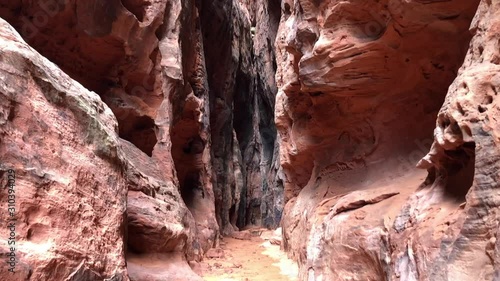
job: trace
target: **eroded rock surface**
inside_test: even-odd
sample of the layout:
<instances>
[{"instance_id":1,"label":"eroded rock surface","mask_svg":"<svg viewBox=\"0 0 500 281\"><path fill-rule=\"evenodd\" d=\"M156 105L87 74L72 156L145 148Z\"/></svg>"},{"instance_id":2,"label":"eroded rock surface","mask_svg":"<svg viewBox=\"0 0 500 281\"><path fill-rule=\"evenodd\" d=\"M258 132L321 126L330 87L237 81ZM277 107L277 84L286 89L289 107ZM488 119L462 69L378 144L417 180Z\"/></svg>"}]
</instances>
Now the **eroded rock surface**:
<instances>
[{"instance_id":1,"label":"eroded rock surface","mask_svg":"<svg viewBox=\"0 0 500 281\"><path fill-rule=\"evenodd\" d=\"M124 252L126 193L125 157L115 133L117 123L110 109L101 102L99 97L71 79L56 66L30 48L9 24L0 19L0 137L0 151L2 158L0 169L2 189L0 201L5 208L0 214L0 221L4 224L11 219L6 211L7 195L3 188L7 185L7 170L15 170L16 220L16 256L18 260L14 274L8 272L8 266L4 261L0 266L0 279L8 280L128 280ZM8 245L6 238L0 241L1 255L3 259L12 245ZM10 230L5 225L0 230L2 237L9 237Z\"/></svg>"},{"instance_id":2,"label":"eroded rock surface","mask_svg":"<svg viewBox=\"0 0 500 281\"><path fill-rule=\"evenodd\" d=\"M350 1L294 0L166 1L70 0L0 1L0 60L0 183L5 187L9 168L16 171L18 219L17 230L17 273L9 276L5 262L0 267L0 280L201 280L203 255L212 256L221 234L231 236L244 243L250 233L238 231L247 226L283 227L282 246L300 266L299 280L498 280L498 201L495 191L499 182L498 107L500 48L500 3L496 0L412 0ZM0 240L1 256L10 252L4 240ZM7 205L6 193L0 193L0 204ZM6 213L0 212L1 221L7 221ZM7 229L1 228L0 235L7 237Z\"/></svg>"},{"instance_id":3,"label":"eroded rock surface","mask_svg":"<svg viewBox=\"0 0 500 281\"><path fill-rule=\"evenodd\" d=\"M39 280L62 280L69 277L96 280L112 277L135 280L199 280L187 264L195 265L211 247L217 245L219 234L229 234L249 224L275 226L279 224L283 207L282 190L278 176L278 153L273 118L275 92L273 46L280 14L279 5L261 1L263 5L233 1L85 1L48 0L31 2L0 1L0 16L16 29L24 39L5 33L1 40L7 45L11 40L24 49L29 45L42 55L29 48L29 56L36 56L42 66L51 65L42 74L15 61L11 54L1 50L6 73L14 77L1 77L7 99L3 100L6 137L2 136L5 153L3 171L9 169L15 159L44 158L46 153L54 153L45 165L20 169L37 169L37 175L48 170L63 181L56 189L61 194L72 186L92 182L92 193L85 191L72 197L59 195L58 200L68 199L78 202L91 201L87 215L75 218L72 223L61 220L62 225L94 226L91 232L82 236L79 247L86 243L86 239L109 227L109 237L103 234L98 249L86 249L77 256L68 256L63 270L47 276L57 262L49 257L21 256L20 260L28 269L19 281L35 276ZM16 120L15 106L28 107L35 102L44 115L26 118L34 110L28 109L17 117L28 125L15 127L18 135L26 134L48 139L54 148L47 150L35 148L19 151L9 149L24 140L10 137ZM74 109L63 98L90 97L108 129L92 139L96 125L86 119L94 120L97 113L87 110L87 105L77 101ZM55 221L66 207L62 201L55 201L39 217L52 216ZM61 121L69 131L61 142L50 134ZM33 232L41 236L36 243L49 243L52 235L44 228ZM71 235L69 228L61 236L54 251L71 246L65 239ZM32 90L26 77L42 80L51 75L51 80ZM26 180L26 185L39 185L46 181L35 177ZM60 153L67 145L72 148L69 159ZM10 82L29 86L11 89ZM263 29L256 33L250 32L256 24ZM55 88L62 97L49 97ZM77 115L64 112L69 110L81 110ZM30 208L19 216L30 216ZM5 30L13 30L7 23L3 23ZM19 239L25 241L27 234L20 234ZM31 200L28 194L19 201ZM51 266L38 265L46 260ZM113 208L101 214L101 208ZM110 195L109 187L118 195ZM183 271L173 272L177 266ZM86 126L75 126L83 121ZM42 126L35 130L29 126ZM46 95L44 99L34 95ZM63 207L60 212L51 211ZM41 138L36 144L42 146Z\"/></svg>"},{"instance_id":4,"label":"eroded rock surface","mask_svg":"<svg viewBox=\"0 0 500 281\"><path fill-rule=\"evenodd\" d=\"M484 1L478 6L478 1L282 1L283 14L277 39L278 55L276 120L281 139L280 148L282 165L285 176L285 198L287 202L283 216L284 248L300 263L300 280L493 280L497 278L497 199L494 190L498 181L498 137L496 133L499 41L498 23L499 1ZM429 172L415 170L416 163ZM437 127L432 135L437 114Z\"/></svg>"}]
</instances>

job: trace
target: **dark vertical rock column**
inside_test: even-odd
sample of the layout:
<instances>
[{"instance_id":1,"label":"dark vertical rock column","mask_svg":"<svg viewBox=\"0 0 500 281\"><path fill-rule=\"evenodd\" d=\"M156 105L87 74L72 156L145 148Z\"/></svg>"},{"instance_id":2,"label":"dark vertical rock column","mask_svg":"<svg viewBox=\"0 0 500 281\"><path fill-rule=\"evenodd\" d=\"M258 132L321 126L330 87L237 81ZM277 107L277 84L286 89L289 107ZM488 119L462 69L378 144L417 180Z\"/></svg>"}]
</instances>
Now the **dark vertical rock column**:
<instances>
[{"instance_id":1,"label":"dark vertical rock column","mask_svg":"<svg viewBox=\"0 0 500 281\"><path fill-rule=\"evenodd\" d=\"M235 1L228 2L218 1L203 2L199 4L210 97L210 123L211 129L213 178L217 218L223 234L250 224L254 225L277 226L279 222L282 206L279 201L282 196L281 188L277 183L277 157L276 132L274 122L274 101L276 90L274 79L275 70L273 45L279 21L280 13L279 3L260 1L255 3L241 4Z\"/></svg>"},{"instance_id":2,"label":"dark vertical rock column","mask_svg":"<svg viewBox=\"0 0 500 281\"><path fill-rule=\"evenodd\" d=\"M174 161L182 199L192 214L196 222L199 242L194 244L195 249L198 245L205 251L216 243L218 230L218 226L215 219L214 206L214 193L212 183L212 172L210 158L211 152L209 114L210 116L208 84L199 14L194 1L182 1L183 11L179 16L181 22L178 41L181 47L182 80L170 81L165 90L169 93L172 106L172 125L170 133L172 144L172 157ZM169 24L164 24L165 49L168 49L168 40ZM171 20L176 20L170 16L166 16ZM167 52L163 58L168 58Z\"/></svg>"},{"instance_id":3,"label":"dark vertical rock column","mask_svg":"<svg viewBox=\"0 0 500 281\"><path fill-rule=\"evenodd\" d=\"M245 4L250 15L252 43L252 59L255 74L252 78L252 90L246 98L239 95L235 98L235 129L239 139L245 167L246 184L245 199L241 204L245 206L240 209L240 218L239 225L250 224L271 227L277 227L280 221L283 204L283 188L278 177L279 159L277 136L274 121L274 108L277 89L274 76L276 71L274 43L279 23L281 10L279 1L266 1L260 0L255 2L251 1ZM246 82L237 79L237 83Z\"/></svg>"},{"instance_id":4,"label":"dark vertical rock column","mask_svg":"<svg viewBox=\"0 0 500 281\"><path fill-rule=\"evenodd\" d=\"M236 71L239 65L239 54L238 41L234 40L234 33L239 24L240 19L237 15L233 2L226 3L221 1L198 1L201 19L201 26L208 77L209 91L211 138L213 145L212 152L213 178L216 212L216 216L222 233L227 234L233 230L230 223L229 213L231 206L236 204L234 193L233 152L233 117L233 93Z\"/></svg>"}]
</instances>

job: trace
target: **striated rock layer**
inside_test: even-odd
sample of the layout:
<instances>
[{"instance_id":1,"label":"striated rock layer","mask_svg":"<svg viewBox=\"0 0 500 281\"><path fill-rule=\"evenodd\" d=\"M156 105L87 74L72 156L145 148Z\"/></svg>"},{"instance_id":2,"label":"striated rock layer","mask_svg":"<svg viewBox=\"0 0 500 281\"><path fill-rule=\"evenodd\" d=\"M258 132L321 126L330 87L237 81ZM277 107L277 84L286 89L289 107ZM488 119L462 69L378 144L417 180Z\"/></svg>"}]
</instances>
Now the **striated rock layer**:
<instances>
[{"instance_id":1,"label":"striated rock layer","mask_svg":"<svg viewBox=\"0 0 500 281\"><path fill-rule=\"evenodd\" d=\"M276 124L279 130L281 162L285 176L285 210L282 219L285 250L300 263L300 280L498 280L498 197L495 191L499 181L498 152L498 109L500 37L499 33L500 1L476 1L389 1L283 1L281 22L276 43L278 64L277 79ZM432 139L435 118L437 125Z\"/></svg>"},{"instance_id":2,"label":"striated rock layer","mask_svg":"<svg viewBox=\"0 0 500 281\"><path fill-rule=\"evenodd\" d=\"M0 15L3 19L0 50L2 91L1 156L2 186L7 185L6 170L13 168L18 172L19 208L18 256L20 269L16 276L17 280L129 280L201 280L190 270L209 248L217 245L220 234L229 234L250 224L273 227L279 224L283 203L282 188L278 175L278 151L273 120L275 94L273 44L280 16L279 4L227 1L119 1L115 0L14 2L0 0ZM0 279L5 279L7 268L3 263L0 268ZM2 256L8 252L7 244L1 244ZM1 203L7 203L7 194L1 192Z\"/></svg>"}]
</instances>

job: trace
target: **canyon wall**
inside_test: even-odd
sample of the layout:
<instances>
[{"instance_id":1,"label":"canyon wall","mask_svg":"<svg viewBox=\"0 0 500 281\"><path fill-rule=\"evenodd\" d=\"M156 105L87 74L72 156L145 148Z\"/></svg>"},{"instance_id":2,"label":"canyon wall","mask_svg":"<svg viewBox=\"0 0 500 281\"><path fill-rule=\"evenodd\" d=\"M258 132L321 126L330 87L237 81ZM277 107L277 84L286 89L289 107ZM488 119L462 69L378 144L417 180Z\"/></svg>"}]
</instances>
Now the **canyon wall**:
<instances>
[{"instance_id":1,"label":"canyon wall","mask_svg":"<svg viewBox=\"0 0 500 281\"><path fill-rule=\"evenodd\" d=\"M282 1L282 15L276 43L278 68L276 77L279 89L276 102L276 123L280 137L281 164L283 169L286 207L282 219L284 248L300 264L300 280L495 280L499 278L497 264L498 199L495 190L499 181L498 156L498 74L500 1L476 1L304 1Z\"/></svg>"},{"instance_id":2,"label":"canyon wall","mask_svg":"<svg viewBox=\"0 0 500 281\"><path fill-rule=\"evenodd\" d=\"M282 187L278 174L278 150L273 116L276 87L274 80L274 43L280 16L280 4L266 1L243 3L236 1L104 1L47 0L30 2L0 1L1 32L1 137L0 141L2 186L7 186L7 171L16 170L17 210L17 272L12 279L4 262L0 267L0 279L10 280L201 280L191 270L209 248L217 245L221 234L228 235L248 225L275 227L279 224L283 205ZM2 257L9 253L8 242L0 245ZM0 202L7 207L8 193L1 192ZM6 212L1 212L2 222L9 220ZM9 230L2 228L0 235L7 237Z\"/></svg>"},{"instance_id":3,"label":"canyon wall","mask_svg":"<svg viewBox=\"0 0 500 281\"><path fill-rule=\"evenodd\" d=\"M118 149L119 141L114 132L117 124L110 109L104 106L99 97L72 80L57 67L35 52L25 43L9 24L0 20L0 44L2 49L0 59L0 76L2 80L0 87L0 142L2 186L2 211L0 216L3 226L0 231L2 237L1 252L4 259L13 246L18 263L15 267L15 273L8 272L9 267L5 261L0 265L0 275L3 280L63 280L70 277L91 280L107 278L122 280L127 277L124 256L124 239L126 199L127 172L142 174L131 166L127 166L122 151ZM3 188L7 183L6 173L15 173L14 185L15 195L12 202L16 208L7 212L7 196ZM6 237L14 237L15 244L7 244ZM17 220L13 222L9 216L11 212ZM15 223L7 229L7 221Z\"/></svg>"},{"instance_id":4,"label":"canyon wall","mask_svg":"<svg viewBox=\"0 0 500 281\"><path fill-rule=\"evenodd\" d=\"M210 248L218 245L220 237L249 226L283 227L283 249L300 264L299 280L403 280L495 280L500 279L498 229L499 138L500 2L496 0L372 0L350 1L303 0L158 0L91 0L87 1L65 0L17 1L0 0L0 205L8 206L8 176L15 172L15 202L16 273L12 275L6 262L0 265L0 280L202 280L192 271ZM11 253L7 239L0 239L0 256L6 258ZM0 222L10 221L10 213L0 211ZM2 226L0 237L9 237L11 230Z\"/></svg>"}]
</instances>

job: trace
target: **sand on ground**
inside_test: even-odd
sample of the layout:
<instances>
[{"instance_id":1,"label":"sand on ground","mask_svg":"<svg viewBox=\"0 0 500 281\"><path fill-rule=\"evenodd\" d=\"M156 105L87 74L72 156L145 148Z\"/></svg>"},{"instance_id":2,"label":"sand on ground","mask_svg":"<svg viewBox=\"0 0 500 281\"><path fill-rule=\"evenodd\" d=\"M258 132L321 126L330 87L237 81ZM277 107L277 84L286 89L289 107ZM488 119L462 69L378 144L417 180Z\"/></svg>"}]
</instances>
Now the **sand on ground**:
<instances>
[{"instance_id":1,"label":"sand on ground","mask_svg":"<svg viewBox=\"0 0 500 281\"><path fill-rule=\"evenodd\" d=\"M281 250L279 245L275 245L271 243L272 237L279 236L279 231L274 231L263 230L259 236L253 236L248 240L241 240L229 237L224 237L221 242L219 253L220 257L205 258L201 265L203 273L203 279L206 281L297 281L298 268L296 263L287 258L286 254Z\"/></svg>"}]
</instances>

